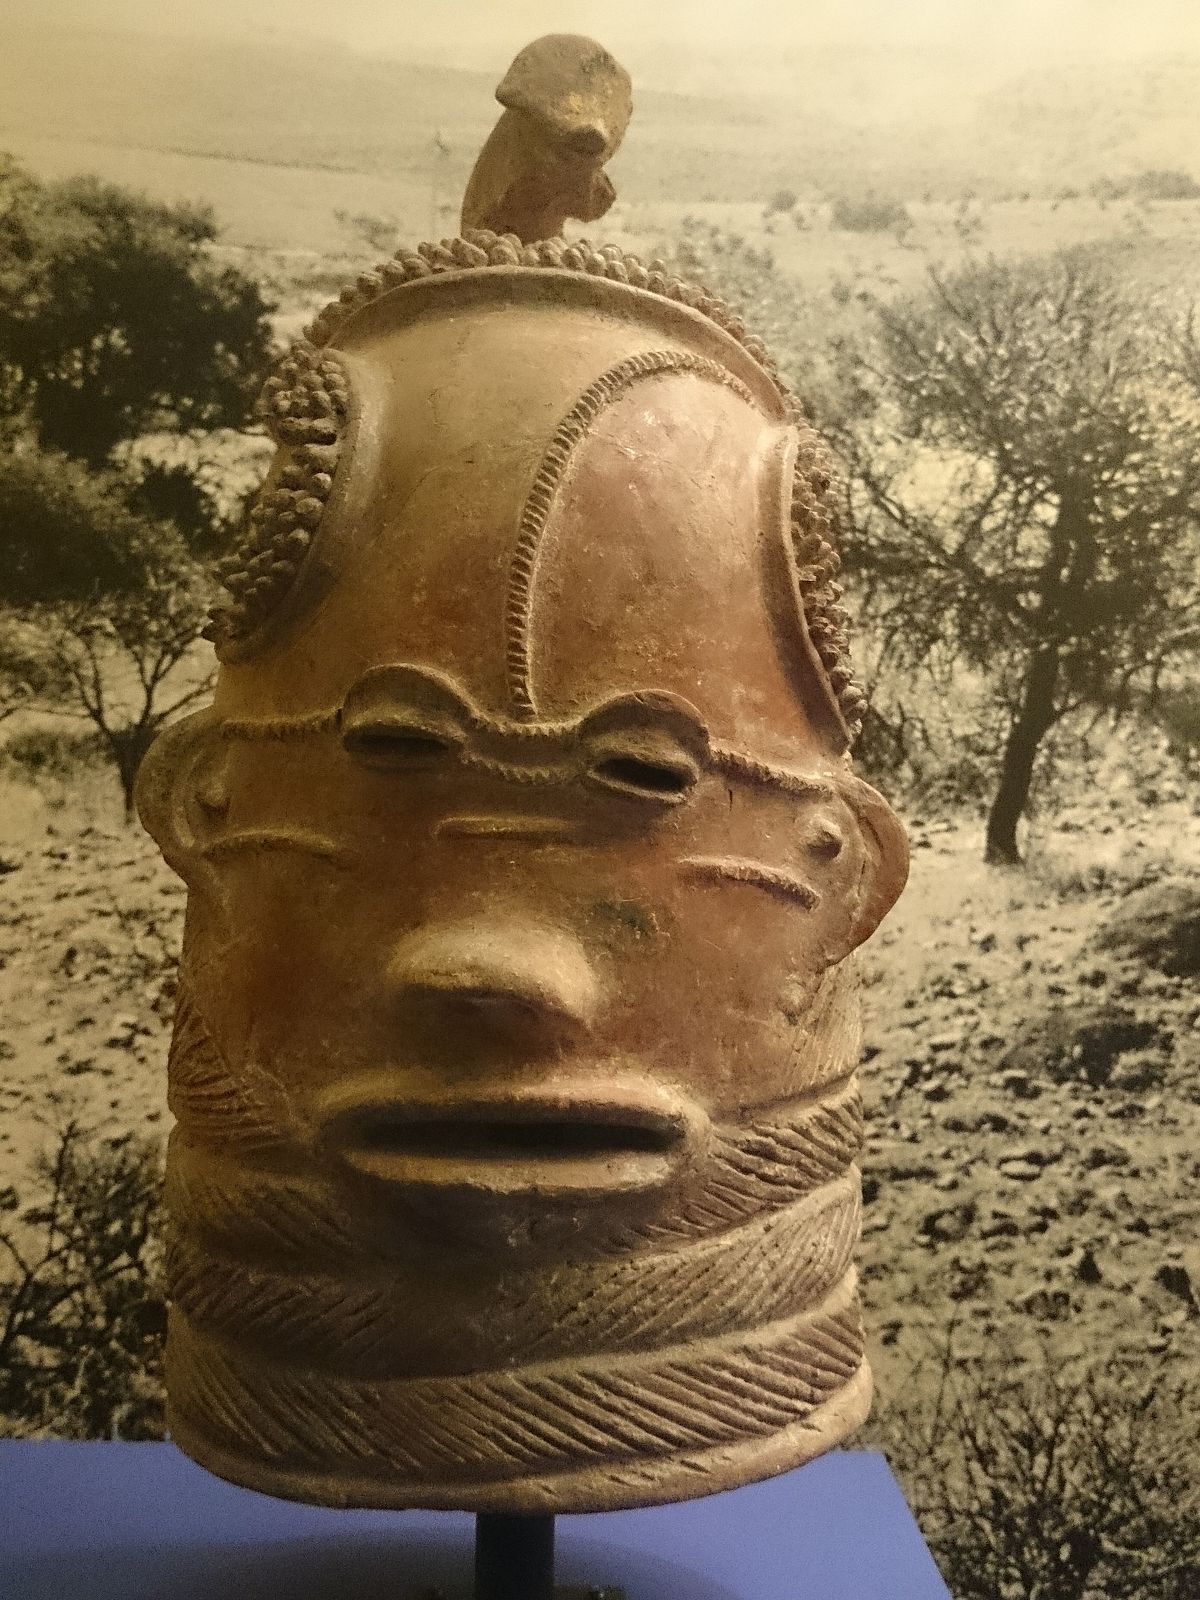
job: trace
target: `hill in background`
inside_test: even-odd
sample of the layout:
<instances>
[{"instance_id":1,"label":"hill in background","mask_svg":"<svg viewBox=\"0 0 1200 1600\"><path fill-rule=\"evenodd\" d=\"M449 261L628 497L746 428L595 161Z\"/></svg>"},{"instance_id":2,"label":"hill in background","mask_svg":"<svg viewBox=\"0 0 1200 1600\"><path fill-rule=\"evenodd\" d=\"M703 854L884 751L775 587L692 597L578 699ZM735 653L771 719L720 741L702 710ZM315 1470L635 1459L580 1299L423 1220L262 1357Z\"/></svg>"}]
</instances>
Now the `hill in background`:
<instances>
[{"instance_id":1,"label":"hill in background","mask_svg":"<svg viewBox=\"0 0 1200 1600\"><path fill-rule=\"evenodd\" d=\"M257 43L31 28L8 33L0 144L45 177L88 170L167 199L205 199L215 205L230 243L282 249L337 245L334 210L387 214L409 233L446 232L441 208L461 195L474 158L497 114L492 92L505 62L493 74L372 57L338 45L274 38ZM822 49L795 63L795 94L697 96L641 89L633 133L612 167L622 200L632 205L760 203L784 186L806 197L876 190L906 198L956 199L969 191L985 199L1030 192L1035 198L1160 166L1200 172L1200 55L1115 63L1051 62L999 88L972 86L955 57L919 52ZM435 131L450 153L434 157Z\"/></svg>"}]
</instances>

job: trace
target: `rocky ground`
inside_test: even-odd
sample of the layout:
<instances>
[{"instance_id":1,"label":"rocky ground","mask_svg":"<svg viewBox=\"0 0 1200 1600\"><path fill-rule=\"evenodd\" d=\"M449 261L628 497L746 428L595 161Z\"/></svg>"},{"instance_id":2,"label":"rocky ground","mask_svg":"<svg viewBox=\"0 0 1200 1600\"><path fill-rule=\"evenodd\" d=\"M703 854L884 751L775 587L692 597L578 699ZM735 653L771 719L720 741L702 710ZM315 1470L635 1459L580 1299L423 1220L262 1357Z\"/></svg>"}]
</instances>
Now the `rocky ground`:
<instances>
[{"instance_id":1,"label":"rocky ground","mask_svg":"<svg viewBox=\"0 0 1200 1600\"><path fill-rule=\"evenodd\" d=\"M1157 1360L1200 1373L1200 839L1195 798L1177 777L1159 781L1150 804L1146 779L1111 762L1087 797L1063 807L1031 843L1028 868L1002 871L982 865L978 824L912 823L913 869L910 888L867 952L866 1084L871 1129L865 1167L864 1275L884 1405L952 1325L955 1353L1037 1357Z\"/></svg>"},{"instance_id":2,"label":"rocky ground","mask_svg":"<svg viewBox=\"0 0 1200 1600\"><path fill-rule=\"evenodd\" d=\"M977 820L911 821L913 868L910 888L866 953L868 1025L864 1076L870 1115L863 1265L883 1405L952 1325L958 1354L1001 1348L1014 1359L1049 1345L1058 1359L1122 1354L1200 1368L1200 930L1200 841L1194 795L1163 765L1152 793L1117 760L1035 834L1025 870L984 868ZM19 1210L32 1198L30 1161L68 1114L80 1117L103 1139L166 1135L165 1065L183 892L146 837L120 823L109 776L96 770L71 781L0 779L0 1209Z\"/></svg>"},{"instance_id":3,"label":"rocky ground","mask_svg":"<svg viewBox=\"0 0 1200 1600\"><path fill-rule=\"evenodd\" d=\"M59 784L37 792L10 778L0 786L0 1164L0 1210L31 1198L30 1165L69 1118L78 1118L100 1138L116 1139L167 1132L165 1057L173 1002L174 974L184 894L140 829L123 827L106 775L95 775L64 798Z\"/></svg>"}]
</instances>

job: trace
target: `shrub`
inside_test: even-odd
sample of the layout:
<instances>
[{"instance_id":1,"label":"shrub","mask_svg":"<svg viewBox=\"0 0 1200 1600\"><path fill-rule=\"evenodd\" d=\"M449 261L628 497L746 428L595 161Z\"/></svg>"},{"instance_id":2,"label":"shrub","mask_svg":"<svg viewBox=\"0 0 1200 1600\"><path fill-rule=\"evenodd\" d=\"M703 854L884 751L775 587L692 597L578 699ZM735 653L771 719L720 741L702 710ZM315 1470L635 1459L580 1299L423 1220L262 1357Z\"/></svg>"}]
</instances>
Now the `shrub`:
<instances>
[{"instance_id":1,"label":"shrub","mask_svg":"<svg viewBox=\"0 0 1200 1600\"><path fill-rule=\"evenodd\" d=\"M958 1600L1185 1600L1200 1593L1200 1479L1189 1425L1197 1400L1194 1383L1148 1369L1111 1366L1067 1374L1048 1356L1034 1368L1015 1369L1005 1355L965 1366L948 1346L928 1393L936 1397L930 1406L907 1398L915 1384L874 1422L875 1433L900 1477L944 1577Z\"/></svg>"},{"instance_id":2,"label":"shrub","mask_svg":"<svg viewBox=\"0 0 1200 1600\"><path fill-rule=\"evenodd\" d=\"M839 196L833 202L831 217L833 227L842 231L859 232L906 232L912 225L912 220L904 204L892 198L873 196L858 198Z\"/></svg>"},{"instance_id":3,"label":"shrub","mask_svg":"<svg viewBox=\"0 0 1200 1600\"><path fill-rule=\"evenodd\" d=\"M1200 886L1181 878L1154 884L1125 897L1093 940L1097 948L1176 977L1200 976Z\"/></svg>"},{"instance_id":4,"label":"shrub","mask_svg":"<svg viewBox=\"0 0 1200 1600\"><path fill-rule=\"evenodd\" d=\"M1179 688L1159 691L1151 713L1166 734L1169 753L1188 770L1200 759L1200 680Z\"/></svg>"},{"instance_id":5,"label":"shrub","mask_svg":"<svg viewBox=\"0 0 1200 1600\"><path fill-rule=\"evenodd\" d=\"M74 777L82 768L97 764L102 756L98 734L44 727L33 727L11 735L3 745L3 760L23 776L30 778L51 777L64 780Z\"/></svg>"},{"instance_id":6,"label":"shrub","mask_svg":"<svg viewBox=\"0 0 1200 1600\"><path fill-rule=\"evenodd\" d=\"M0 1432L75 1438L158 1438L164 1433L161 1358L165 1319L161 1274L161 1157L157 1144L127 1137L91 1145L77 1122L63 1128L54 1151L38 1164L47 1199L20 1212L17 1223L0 1232L0 1248L8 1258L9 1274L0 1281Z\"/></svg>"},{"instance_id":7,"label":"shrub","mask_svg":"<svg viewBox=\"0 0 1200 1600\"><path fill-rule=\"evenodd\" d=\"M1200 198L1200 184L1187 172L1176 169L1151 169L1143 172L1133 179L1130 188L1136 198L1148 200L1191 200Z\"/></svg>"},{"instance_id":8,"label":"shrub","mask_svg":"<svg viewBox=\"0 0 1200 1600\"><path fill-rule=\"evenodd\" d=\"M1136 175L1119 179L1102 178L1092 185L1091 194L1102 201L1128 198L1141 201L1170 201L1200 199L1200 184L1188 173L1180 169L1148 169Z\"/></svg>"}]
</instances>

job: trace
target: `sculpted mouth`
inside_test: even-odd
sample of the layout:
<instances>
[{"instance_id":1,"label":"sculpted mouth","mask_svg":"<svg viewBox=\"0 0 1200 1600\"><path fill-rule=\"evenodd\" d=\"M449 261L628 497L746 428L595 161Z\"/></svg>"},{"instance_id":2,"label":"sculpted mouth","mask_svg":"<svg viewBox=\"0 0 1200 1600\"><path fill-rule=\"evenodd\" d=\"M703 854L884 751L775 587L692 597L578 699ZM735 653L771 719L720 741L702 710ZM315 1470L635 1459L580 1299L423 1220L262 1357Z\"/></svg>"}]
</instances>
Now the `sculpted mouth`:
<instances>
[{"instance_id":1,"label":"sculpted mouth","mask_svg":"<svg viewBox=\"0 0 1200 1600\"><path fill-rule=\"evenodd\" d=\"M459 1120L431 1118L427 1121L402 1121L387 1113L369 1121L363 1131L368 1152L428 1155L453 1160L515 1160L542 1159L553 1162L648 1151L663 1153L671 1146L673 1130L597 1122L572 1122L553 1117L522 1120L487 1118Z\"/></svg>"},{"instance_id":2,"label":"sculpted mouth","mask_svg":"<svg viewBox=\"0 0 1200 1600\"><path fill-rule=\"evenodd\" d=\"M326 1122L326 1148L359 1174L391 1185L485 1190L495 1194L534 1191L544 1195L637 1192L664 1185L695 1148L703 1117L672 1093L649 1083L598 1093L594 1088L556 1083L553 1087L434 1102L368 1096L338 1108Z\"/></svg>"}]
</instances>

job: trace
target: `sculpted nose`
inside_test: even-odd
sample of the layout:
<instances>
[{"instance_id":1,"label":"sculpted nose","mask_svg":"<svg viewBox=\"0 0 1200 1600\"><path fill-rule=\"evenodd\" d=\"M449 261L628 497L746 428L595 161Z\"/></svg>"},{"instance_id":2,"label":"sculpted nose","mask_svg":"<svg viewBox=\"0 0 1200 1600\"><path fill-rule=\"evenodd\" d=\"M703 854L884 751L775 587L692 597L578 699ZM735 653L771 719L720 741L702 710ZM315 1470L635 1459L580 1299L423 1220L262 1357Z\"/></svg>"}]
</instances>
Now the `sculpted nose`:
<instances>
[{"instance_id":1,"label":"sculpted nose","mask_svg":"<svg viewBox=\"0 0 1200 1600\"><path fill-rule=\"evenodd\" d=\"M484 919L421 928L402 939L393 952L389 976L400 1000L431 1009L485 1032L516 1034L531 1031L560 1035L588 1031L600 1000L598 978L580 942L567 931L527 923Z\"/></svg>"}]
</instances>

